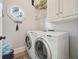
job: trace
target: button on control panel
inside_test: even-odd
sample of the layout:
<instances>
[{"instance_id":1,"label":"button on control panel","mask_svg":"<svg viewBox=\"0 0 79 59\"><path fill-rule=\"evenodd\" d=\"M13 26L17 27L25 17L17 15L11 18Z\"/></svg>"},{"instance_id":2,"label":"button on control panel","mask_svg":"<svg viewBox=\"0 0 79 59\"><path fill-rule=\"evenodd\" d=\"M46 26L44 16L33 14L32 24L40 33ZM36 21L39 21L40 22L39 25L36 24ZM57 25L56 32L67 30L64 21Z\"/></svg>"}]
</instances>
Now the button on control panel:
<instances>
[{"instance_id":1,"label":"button on control panel","mask_svg":"<svg viewBox=\"0 0 79 59\"><path fill-rule=\"evenodd\" d=\"M47 35L48 37L52 37L52 35Z\"/></svg>"}]
</instances>

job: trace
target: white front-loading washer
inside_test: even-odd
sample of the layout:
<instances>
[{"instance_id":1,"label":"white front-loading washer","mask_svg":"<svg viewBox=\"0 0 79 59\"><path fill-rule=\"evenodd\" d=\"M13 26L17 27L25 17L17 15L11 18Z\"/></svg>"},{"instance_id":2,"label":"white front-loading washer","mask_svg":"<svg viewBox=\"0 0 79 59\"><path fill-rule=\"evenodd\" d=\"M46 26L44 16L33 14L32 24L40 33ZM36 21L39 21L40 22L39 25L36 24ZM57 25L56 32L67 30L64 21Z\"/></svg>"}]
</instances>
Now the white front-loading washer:
<instances>
[{"instance_id":1,"label":"white front-loading washer","mask_svg":"<svg viewBox=\"0 0 79 59\"><path fill-rule=\"evenodd\" d=\"M38 38L36 39L34 47L35 47L35 53L38 59L69 59L69 44L68 33L64 32L45 32L45 35L40 37L36 37Z\"/></svg>"},{"instance_id":2,"label":"white front-loading washer","mask_svg":"<svg viewBox=\"0 0 79 59\"><path fill-rule=\"evenodd\" d=\"M39 36L40 38L43 34L43 32L41 31L27 31L27 35L25 40L28 53L31 59L38 59L35 53L35 47L34 49L35 42Z\"/></svg>"}]
</instances>

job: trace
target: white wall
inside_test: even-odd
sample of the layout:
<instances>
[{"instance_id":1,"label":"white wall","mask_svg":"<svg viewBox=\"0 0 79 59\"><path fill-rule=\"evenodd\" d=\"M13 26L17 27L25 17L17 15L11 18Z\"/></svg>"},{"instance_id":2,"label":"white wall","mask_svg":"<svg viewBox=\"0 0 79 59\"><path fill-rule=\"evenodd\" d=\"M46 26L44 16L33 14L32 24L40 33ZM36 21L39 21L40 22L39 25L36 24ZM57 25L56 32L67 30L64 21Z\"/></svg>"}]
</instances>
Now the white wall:
<instances>
[{"instance_id":1,"label":"white wall","mask_svg":"<svg viewBox=\"0 0 79 59\"><path fill-rule=\"evenodd\" d=\"M25 42L26 32L28 30L44 30L41 28L45 27L43 26L44 22L43 20L45 19L46 15L42 16L44 14L46 14L46 10L35 10L35 9L31 4L31 0L5 0L4 2L4 12L3 25L3 30L4 36L5 34L7 38L11 43L13 47L13 48L17 48L20 47L25 46ZM8 5L18 5L24 10L25 16L24 20L22 24L19 24L19 31L16 31L16 23L13 22L7 15L6 9L5 9L7 6Z\"/></svg>"},{"instance_id":2,"label":"white wall","mask_svg":"<svg viewBox=\"0 0 79 59\"><path fill-rule=\"evenodd\" d=\"M53 30L54 29L56 31L64 31L69 33L70 39L69 38L70 44L69 42L70 46L70 59L78 59L78 20L73 20L75 21L72 21L64 23L51 23L50 27L51 25Z\"/></svg>"},{"instance_id":3,"label":"white wall","mask_svg":"<svg viewBox=\"0 0 79 59\"><path fill-rule=\"evenodd\" d=\"M1 3L3 1L1 0L0 0Z\"/></svg>"},{"instance_id":4,"label":"white wall","mask_svg":"<svg viewBox=\"0 0 79 59\"><path fill-rule=\"evenodd\" d=\"M0 17L0 37L2 34L2 17Z\"/></svg>"},{"instance_id":5,"label":"white wall","mask_svg":"<svg viewBox=\"0 0 79 59\"><path fill-rule=\"evenodd\" d=\"M0 0L0 35L2 35L2 2Z\"/></svg>"},{"instance_id":6,"label":"white wall","mask_svg":"<svg viewBox=\"0 0 79 59\"><path fill-rule=\"evenodd\" d=\"M34 16L34 9L31 5L31 1L30 3L31 0L6 0L5 2L4 0L4 12L5 10L4 14L3 25L4 36L5 34L7 38L11 43L13 47L13 48L17 48L25 45L25 40L24 42L25 38L27 29L28 30L32 30L36 29L36 23L33 16ZM24 10L25 16L24 20L22 24L19 24L19 31L16 31L16 23L15 23L8 17L6 13L6 9L5 9L7 6L8 5L18 5Z\"/></svg>"}]
</instances>

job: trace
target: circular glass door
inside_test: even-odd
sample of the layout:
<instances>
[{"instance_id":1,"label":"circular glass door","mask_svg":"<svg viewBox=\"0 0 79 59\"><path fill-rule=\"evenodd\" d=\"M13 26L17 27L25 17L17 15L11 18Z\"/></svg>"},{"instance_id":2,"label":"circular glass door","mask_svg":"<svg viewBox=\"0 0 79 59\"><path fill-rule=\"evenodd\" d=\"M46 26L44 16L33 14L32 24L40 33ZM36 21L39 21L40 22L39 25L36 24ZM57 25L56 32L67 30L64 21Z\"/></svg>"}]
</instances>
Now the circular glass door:
<instances>
[{"instance_id":1,"label":"circular glass door","mask_svg":"<svg viewBox=\"0 0 79 59\"><path fill-rule=\"evenodd\" d=\"M43 39L42 37L41 40L37 40L35 44L35 48L36 54L39 59L51 59L51 53L49 48L47 44Z\"/></svg>"},{"instance_id":2,"label":"circular glass door","mask_svg":"<svg viewBox=\"0 0 79 59\"><path fill-rule=\"evenodd\" d=\"M27 48L30 49L32 45L32 43L28 35L25 40L26 42Z\"/></svg>"}]
</instances>

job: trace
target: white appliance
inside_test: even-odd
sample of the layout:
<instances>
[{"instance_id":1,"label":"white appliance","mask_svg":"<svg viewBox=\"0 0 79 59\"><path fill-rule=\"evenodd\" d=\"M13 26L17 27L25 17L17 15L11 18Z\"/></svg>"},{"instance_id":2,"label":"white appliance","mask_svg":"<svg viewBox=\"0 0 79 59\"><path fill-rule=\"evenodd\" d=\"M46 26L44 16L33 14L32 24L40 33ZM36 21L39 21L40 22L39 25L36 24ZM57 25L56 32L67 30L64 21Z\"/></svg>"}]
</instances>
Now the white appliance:
<instances>
[{"instance_id":1,"label":"white appliance","mask_svg":"<svg viewBox=\"0 0 79 59\"><path fill-rule=\"evenodd\" d=\"M44 32L45 35L41 36L42 37L37 37L35 43L34 48L35 46L35 53L38 59L69 59L69 45L68 34L65 32Z\"/></svg>"},{"instance_id":2,"label":"white appliance","mask_svg":"<svg viewBox=\"0 0 79 59\"><path fill-rule=\"evenodd\" d=\"M27 50L29 55L31 59L37 59L35 52L35 47L34 49L35 42L37 38L43 36L40 34L44 32L41 31L28 31L27 34L25 41L26 41Z\"/></svg>"},{"instance_id":3,"label":"white appliance","mask_svg":"<svg viewBox=\"0 0 79 59\"><path fill-rule=\"evenodd\" d=\"M26 42L27 48L29 55L32 59L69 59L69 46L68 33L64 32L50 32L36 31L31 31L27 32Z\"/></svg>"}]
</instances>

